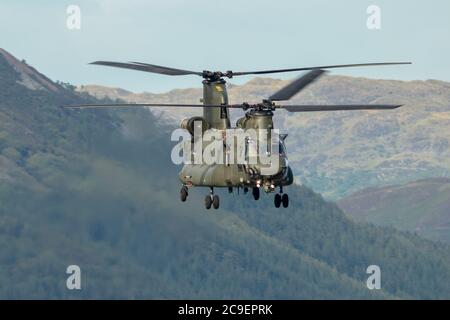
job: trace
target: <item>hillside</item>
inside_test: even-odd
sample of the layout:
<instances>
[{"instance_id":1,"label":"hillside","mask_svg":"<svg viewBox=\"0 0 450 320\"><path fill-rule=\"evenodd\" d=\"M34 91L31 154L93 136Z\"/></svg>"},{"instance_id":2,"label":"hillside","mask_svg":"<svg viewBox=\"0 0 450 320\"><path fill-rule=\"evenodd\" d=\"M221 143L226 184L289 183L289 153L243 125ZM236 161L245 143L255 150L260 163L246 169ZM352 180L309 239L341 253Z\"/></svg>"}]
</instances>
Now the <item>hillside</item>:
<instances>
[{"instance_id":1,"label":"hillside","mask_svg":"<svg viewBox=\"0 0 450 320\"><path fill-rule=\"evenodd\" d=\"M272 197L263 197L258 203L251 200L251 195L223 194L221 210L212 212L203 209L204 189L192 190L188 203L179 202L179 184L176 179L177 168L170 161L169 125L159 122L148 110L67 110L59 107L63 104L93 102L93 98L73 91L71 86L56 84L57 92L44 87L24 86L18 60L13 63L0 54L0 246L0 299L49 298L134 298L138 299L173 298L323 299L450 298L450 247L390 229L351 222L337 207L306 187L296 186L289 189L292 205L284 211L273 208ZM67 291L65 268L71 264L78 264L82 270L82 291ZM382 269L382 291L371 291L366 288L366 267L377 263ZM32 78L43 76L35 70Z\"/></svg>"},{"instance_id":2,"label":"hillside","mask_svg":"<svg viewBox=\"0 0 450 320\"><path fill-rule=\"evenodd\" d=\"M323 112L319 113L291 114L280 111L277 115L277 125L290 134L287 142L290 159L296 169L294 173L301 182L319 192L329 199L338 199L365 188L403 183L431 177L450 177L450 132L448 128L450 124L450 83L434 80L409 82L388 80L379 80L338 76L325 76L291 100L291 103L305 104L312 103L326 104L391 103L405 104L403 108L392 111ZM200 82L199 89L174 90L163 94L143 93L139 94L98 86L84 86L77 89L103 98L104 96L138 102L177 102L196 103L201 96ZM258 102L286 84L286 81L262 78L256 78L241 86L230 85L229 93L231 102ZM179 119L193 112L172 111L163 113L164 117L170 119Z\"/></svg>"},{"instance_id":3,"label":"hillside","mask_svg":"<svg viewBox=\"0 0 450 320\"><path fill-rule=\"evenodd\" d=\"M339 201L338 204L345 212L357 221L361 221L373 223L377 225L392 226L402 230L416 232L423 237L450 243L450 179L444 178L437 178L433 179L425 179L405 184L378 188L371 188L357 192Z\"/></svg>"}]
</instances>

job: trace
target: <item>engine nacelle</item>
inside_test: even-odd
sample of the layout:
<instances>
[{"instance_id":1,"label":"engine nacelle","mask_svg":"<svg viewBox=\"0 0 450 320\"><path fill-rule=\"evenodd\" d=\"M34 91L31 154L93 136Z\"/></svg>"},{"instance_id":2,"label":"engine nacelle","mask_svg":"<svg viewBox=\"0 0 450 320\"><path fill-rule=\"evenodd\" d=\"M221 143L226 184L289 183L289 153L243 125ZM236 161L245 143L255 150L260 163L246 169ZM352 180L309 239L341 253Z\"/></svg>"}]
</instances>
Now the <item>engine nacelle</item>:
<instances>
[{"instance_id":1,"label":"engine nacelle","mask_svg":"<svg viewBox=\"0 0 450 320\"><path fill-rule=\"evenodd\" d=\"M265 129L269 130L273 129L273 121L272 119L273 115L272 111L268 110L251 110L246 113L245 116L237 120L236 125L239 128L244 129Z\"/></svg>"},{"instance_id":2,"label":"engine nacelle","mask_svg":"<svg viewBox=\"0 0 450 320\"><path fill-rule=\"evenodd\" d=\"M193 117L182 120L180 127L186 130L192 135L190 136L194 136L194 133L195 127L196 125L198 129L201 129L202 135L208 128L209 130L209 125L207 121L202 117Z\"/></svg>"}]
</instances>

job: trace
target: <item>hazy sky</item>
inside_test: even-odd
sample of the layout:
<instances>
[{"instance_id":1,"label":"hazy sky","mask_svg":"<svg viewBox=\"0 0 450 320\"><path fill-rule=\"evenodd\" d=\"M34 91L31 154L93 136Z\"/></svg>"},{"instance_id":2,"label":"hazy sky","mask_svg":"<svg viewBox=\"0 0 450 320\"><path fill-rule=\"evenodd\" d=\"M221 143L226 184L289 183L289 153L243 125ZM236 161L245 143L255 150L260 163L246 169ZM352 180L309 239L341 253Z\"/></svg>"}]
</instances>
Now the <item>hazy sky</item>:
<instances>
[{"instance_id":1,"label":"hazy sky","mask_svg":"<svg viewBox=\"0 0 450 320\"><path fill-rule=\"evenodd\" d=\"M160 92L174 88L200 86L200 79L194 76L170 77L139 72L86 65L93 60L139 61L200 71L204 69L245 71L272 68L284 68L330 64L393 61L413 61L413 66L402 66L336 70L335 74L397 79L438 79L450 81L450 0L425 0L313 0L255 0L251 1L237 0L216 1L196 0L185 1L179 0L87 0L83 1L27 0L0 0L0 13L1 47L32 65L51 78L77 84L98 84L123 87L130 90ZM81 30L69 30L66 26L67 15L66 10L69 5L78 5L81 10ZM381 30L367 29L367 7L374 4L381 8ZM248 81L250 77L231 79L232 84ZM291 75L273 75L279 78L295 77Z\"/></svg>"}]
</instances>

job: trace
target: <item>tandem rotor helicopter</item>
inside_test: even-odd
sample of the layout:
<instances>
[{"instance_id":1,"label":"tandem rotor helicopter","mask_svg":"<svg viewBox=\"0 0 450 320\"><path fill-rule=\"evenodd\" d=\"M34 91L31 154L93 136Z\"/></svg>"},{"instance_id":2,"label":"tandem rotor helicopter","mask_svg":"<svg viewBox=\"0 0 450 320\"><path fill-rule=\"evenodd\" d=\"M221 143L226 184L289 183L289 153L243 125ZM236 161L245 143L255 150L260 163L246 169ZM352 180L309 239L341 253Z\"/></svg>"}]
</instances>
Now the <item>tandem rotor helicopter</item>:
<instances>
[{"instance_id":1,"label":"tandem rotor helicopter","mask_svg":"<svg viewBox=\"0 0 450 320\"><path fill-rule=\"evenodd\" d=\"M190 117L182 121L181 128L187 130L191 136L193 145L194 130L199 126L203 133L207 130L224 131L232 128L230 121L229 109L241 109L245 111L244 117L238 119L234 128L243 129L269 130L274 129L273 118L275 110L282 109L292 112L336 111L345 110L384 110L398 108L402 105L379 104L359 105L291 105L275 104L279 101L286 101L315 81L324 74L326 69L373 66L399 65L412 64L408 62L368 63L296 68L243 72L225 71L205 71L199 72L179 69L137 62L126 63L105 61L97 61L90 64L129 69L172 76L196 75L203 78L203 104L175 104L141 103L129 104L125 103L101 105L97 104L88 104L64 106L68 108L134 107L196 107L203 108L203 117ZM279 139L278 166L275 171L265 175L261 165L258 161L253 164L197 164L193 163L185 164L178 175L182 185L180 192L181 201L186 201L189 193L189 188L194 186L207 187L211 190L205 198L205 209L218 209L220 201L218 195L214 193L214 187L225 188L232 194L234 187L239 191L241 187L245 194L251 189L254 200L259 200L261 186L266 193L275 193L274 204L278 209L281 205L286 209L289 205L288 193L284 193L284 187L291 185L293 181L293 173L288 163L284 140L288 134L282 134ZM236 76L255 75L290 72L308 71L269 97L256 104L250 104L245 102L241 104L229 104L225 78L232 78Z\"/></svg>"}]
</instances>

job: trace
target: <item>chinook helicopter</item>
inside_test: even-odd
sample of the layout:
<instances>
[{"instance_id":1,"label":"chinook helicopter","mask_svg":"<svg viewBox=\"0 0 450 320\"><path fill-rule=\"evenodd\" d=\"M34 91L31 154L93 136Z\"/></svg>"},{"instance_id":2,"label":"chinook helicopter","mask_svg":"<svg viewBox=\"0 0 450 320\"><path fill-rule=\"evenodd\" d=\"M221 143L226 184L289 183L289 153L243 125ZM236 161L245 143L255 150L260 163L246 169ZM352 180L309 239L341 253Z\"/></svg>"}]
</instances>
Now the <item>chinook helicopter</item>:
<instances>
[{"instance_id":1,"label":"chinook helicopter","mask_svg":"<svg viewBox=\"0 0 450 320\"><path fill-rule=\"evenodd\" d=\"M194 132L197 128L203 132L210 130L221 132L232 129L229 109L242 109L245 113L244 117L237 120L235 128L244 129L269 130L274 129L273 117L276 110L283 109L289 112L307 112L353 110L387 110L402 107L396 104L342 105L293 105L275 104L279 101L286 101L314 82L326 73L325 69L373 66L400 65L412 63L408 62L367 63L296 68L243 72L221 71L205 71L199 72L137 62L126 63L106 61L97 61L90 64L129 69L172 76L196 75L203 78L203 104L123 103L102 105L98 104L88 104L64 106L70 108L137 107L182 107L187 108L196 107L203 108L203 116L186 119L182 121L181 128L187 130L192 138L191 143L194 144ZM187 201L190 187L209 187L209 193L205 198L205 209L218 209L220 204L219 196L213 192L215 187L227 188L231 194L234 189L241 190L246 193L251 189L254 200L260 199L260 189L267 193L275 193L274 200L274 206L287 208L289 204L288 194L284 192L284 187L291 185L293 181L293 173L288 161L285 144L286 134L280 134L278 141L278 149L276 153L279 161L275 171L265 175L261 162L251 163L231 164L226 162L217 164L191 163L185 164L179 174L179 179L182 185L180 192L181 201ZM304 71L305 73L260 103L250 104L246 102L239 104L229 104L225 77L230 79L236 76L280 73ZM246 154L250 145L259 142L246 138Z\"/></svg>"}]
</instances>

